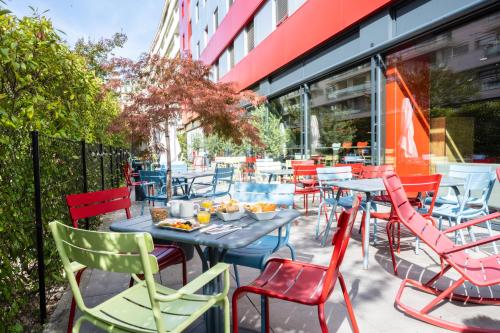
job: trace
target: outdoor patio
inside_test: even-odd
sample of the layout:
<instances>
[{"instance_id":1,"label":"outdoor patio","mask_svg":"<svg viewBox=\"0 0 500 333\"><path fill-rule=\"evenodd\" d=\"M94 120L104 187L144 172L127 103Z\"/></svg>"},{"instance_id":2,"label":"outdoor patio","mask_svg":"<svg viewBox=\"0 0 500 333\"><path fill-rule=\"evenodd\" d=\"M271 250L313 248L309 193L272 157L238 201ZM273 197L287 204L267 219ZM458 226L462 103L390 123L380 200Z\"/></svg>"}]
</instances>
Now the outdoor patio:
<instances>
[{"instance_id":1,"label":"outdoor patio","mask_svg":"<svg viewBox=\"0 0 500 333\"><path fill-rule=\"evenodd\" d=\"M398 257L399 277L393 275L384 222L380 222L378 244L370 247L370 265L368 270L362 269L361 240L358 230L361 213L358 216L341 270L345 278L358 323L361 332L450 332L406 316L394 307L394 299L403 278L412 278L423 282L440 269L438 257L423 244L420 254L416 255L407 238L403 241L401 253ZM320 332L316 308L281 301L271 300L270 307L272 332ZM310 210L308 218L303 215L293 223L291 238L291 243L295 246L298 260L324 265L328 265L332 251L332 246L321 247L319 241L315 239L316 210ZM84 272L81 284L85 302L90 306L96 305L127 288L130 276L126 274L106 273L94 270ZM446 302L434 312L440 317L470 325L479 325L495 328L499 328L498 308L494 306L480 306L455 304ZM329 330L333 332L352 332L340 289L338 284L325 307ZM241 332L260 332L260 298L253 296L240 298L240 324ZM44 332L62 332L66 329L72 292L66 291L51 318ZM173 288L181 288L182 282L180 266L176 265L163 271L157 281ZM407 290L404 301L415 306L423 305L432 298L423 294ZM188 262L189 282L201 273L201 261L195 252L193 259ZM251 281L259 275L257 270L240 266L240 275L242 286ZM111 222L124 219L125 215L121 212L107 215L101 230L107 230ZM206 332L204 322L200 320L190 328L187 332ZM496 295L500 295L500 286L480 291ZM132 216L138 216L140 212L139 202L134 202L132 208ZM101 332L101 330L84 324L81 332ZM460 290L471 295L477 294L477 288L472 286L466 291ZM289 250L278 251L277 256L289 258ZM486 236L486 229L476 228L477 236ZM230 295L235 289L234 277L231 281ZM446 285L450 280L441 281L441 286Z\"/></svg>"}]
</instances>

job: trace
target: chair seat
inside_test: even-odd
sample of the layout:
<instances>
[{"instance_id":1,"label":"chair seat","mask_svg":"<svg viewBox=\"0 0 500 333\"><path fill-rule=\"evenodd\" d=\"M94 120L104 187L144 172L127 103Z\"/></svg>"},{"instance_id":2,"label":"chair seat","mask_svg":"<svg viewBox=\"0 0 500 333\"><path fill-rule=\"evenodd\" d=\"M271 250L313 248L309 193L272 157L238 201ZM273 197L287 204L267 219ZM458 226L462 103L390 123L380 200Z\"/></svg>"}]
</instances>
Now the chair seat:
<instances>
[{"instance_id":1,"label":"chair seat","mask_svg":"<svg viewBox=\"0 0 500 333\"><path fill-rule=\"evenodd\" d=\"M451 196L441 196L437 198L436 197L435 205L439 206L444 205L455 205L459 204L455 196L449 195ZM478 198L472 197L467 200L467 204L474 205L482 205L484 201L480 198ZM425 199L425 203L429 205L432 199L431 197Z\"/></svg>"},{"instance_id":2,"label":"chair seat","mask_svg":"<svg viewBox=\"0 0 500 333\"><path fill-rule=\"evenodd\" d=\"M224 262L232 264L240 265L254 268L261 269L264 260L273 253L277 246L279 241L278 236L266 235L253 243L245 247L241 248L228 250L224 257Z\"/></svg>"},{"instance_id":3,"label":"chair seat","mask_svg":"<svg viewBox=\"0 0 500 333\"><path fill-rule=\"evenodd\" d=\"M338 206L339 206L345 209L349 209L352 208L353 196L349 196L341 196L338 201ZM334 205L335 203L335 198L331 197L329 198L327 198L323 199L326 204L330 205ZM365 203L364 199L363 201L362 199L362 205L366 204ZM363 207L364 206L359 207L362 209Z\"/></svg>"},{"instance_id":4,"label":"chair seat","mask_svg":"<svg viewBox=\"0 0 500 333\"><path fill-rule=\"evenodd\" d=\"M144 282L141 282L136 285L128 289L97 306L89 310L91 314L100 320L115 326L117 328L128 330L132 332L155 332L157 331L153 314L151 308L149 294ZM168 302L160 302L161 314L167 332L180 332L197 318L200 312L206 311L215 303L214 299L207 296L199 295L186 295L174 301ZM175 291L156 283L156 289L159 294L168 295L175 293Z\"/></svg>"},{"instance_id":5,"label":"chair seat","mask_svg":"<svg viewBox=\"0 0 500 333\"><path fill-rule=\"evenodd\" d=\"M299 182L306 186L310 186L309 187L318 185L318 181L314 179L304 179Z\"/></svg>"},{"instance_id":6,"label":"chair seat","mask_svg":"<svg viewBox=\"0 0 500 333\"><path fill-rule=\"evenodd\" d=\"M172 265L179 264L183 263L184 254L183 250L179 247L174 245L163 245L155 244L152 254L156 257L158 262L159 268L161 270Z\"/></svg>"},{"instance_id":7,"label":"chair seat","mask_svg":"<svg viewBox=\"0 0 500 333\"><path fill-rule=\"evenodd\" d=\"M481 259L473 258L464 251L454 253L447 256L448 262L465 276L474 284L478 286L488 286L500 284L500 271L499 269L500 255L492 255Z\"/></svg>"},{"instance_id":8,"label":"chair seat","mask_svg":"<svg viewBox=\"0 0 500 333\"><path fill-rule=\"evenodd\" d=\"M248 286L256 292L262 292L271 297L308 305L314 305L318 304L322 289L323 282L328 268L317 265L284 259L274 258L269 260L263 272Z\"/></svg>"},{"instance_id":9,"label":"chair seat","mask_svg":"<svg viewBox=\"0 0 500 333\"><path fill-rule=\"evenodd\" d=\"M435 208L433 212L433 216L440 217L446 217L455 219L459 217L463 218L467 218L476 217L484 213L484 210L468 207L464 208L463 212L459 214L460 208L456 205L444 205Z\"/></svg>"},{"instance_id":10,"label":"chair seat","mask_svg":"<svg viewBox=\"0 0 500 333\"><path fill-rule=\"evenodd\" d=\"M303 188L299 187L295 189L295 193L296 195L303 194L308 194L319 193L319 189L315 187L307 187Z\"/></svg>"}]
</instances>

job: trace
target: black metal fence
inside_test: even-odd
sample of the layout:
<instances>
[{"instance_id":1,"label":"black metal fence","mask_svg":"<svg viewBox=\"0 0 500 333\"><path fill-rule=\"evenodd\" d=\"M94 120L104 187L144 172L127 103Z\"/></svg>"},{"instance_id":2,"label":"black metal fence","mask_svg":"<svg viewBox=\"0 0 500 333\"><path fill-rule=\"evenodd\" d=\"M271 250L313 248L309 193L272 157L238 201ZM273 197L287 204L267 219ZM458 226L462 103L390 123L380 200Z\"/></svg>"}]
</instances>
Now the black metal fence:
<instances>
[{"instance_id":1,"label":"black metal fence","mask_svg":"<svg viewBox=\"0 0 500 333\"><path fill-rule=\"evenodd\" d=\"M70 223L64 195L117 187L123 184L122 165L129 157L129 150L122 148L51 137L35 132L8 130L4 128L0 130L0 243L0 327L0 331L20 330L28 330L35 325L46 322L47 314L47 293L62 282L61 267L54 245L46 224L54 219ZM80 227L94 229L97 225L96 220L91 219L84 222Z\"/></svg>"}]
</instances>

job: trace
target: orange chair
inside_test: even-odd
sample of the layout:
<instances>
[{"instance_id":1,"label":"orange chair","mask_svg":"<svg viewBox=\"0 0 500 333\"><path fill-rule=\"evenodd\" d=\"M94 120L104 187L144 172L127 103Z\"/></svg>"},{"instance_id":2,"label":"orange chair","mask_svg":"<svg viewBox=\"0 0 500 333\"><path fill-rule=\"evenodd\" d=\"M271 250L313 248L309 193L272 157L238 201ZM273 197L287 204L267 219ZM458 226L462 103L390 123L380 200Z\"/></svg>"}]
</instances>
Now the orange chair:
<instances>
[{"instance_id":1,"label":"orange chair","mask_svg":"<svg viewBox=\"0 0 500 333\"><path fill-rule=\"evenodd\" d=\"M363 163L338 163L334 165L336 166L334 167L347 167L347 166L351 167L353 177L359 178L363 169L364 165Z\"/></svg>"},{"instance_id":2,"label":"orange chair","mask_svg":"<svg viewBox=\"0 0 500 333\"><path fill-rule=\"evenodd\" d=\"M292 167L299 165L314 165L315 163L315 161L313 160L291 160L290 162Z\"/></svg>"},{"instance_id":3,"label":"orange chair","mask_svg":"<svg viewBox=\"0 0 500 333\"><path fill-rule=\"evenodd\" d=\"M313 203L314 201L315 193L319 193L319 189L316 187L318 183L317 180L317 173L315 169L325 167L322 165L302 165L301 164L293 166L293 181L295 185L295 195L303 195L304 201L304 205L306 212L306 217L308 214L308 197L311 193L313 196Z\"/></svg>"}]
</instances>

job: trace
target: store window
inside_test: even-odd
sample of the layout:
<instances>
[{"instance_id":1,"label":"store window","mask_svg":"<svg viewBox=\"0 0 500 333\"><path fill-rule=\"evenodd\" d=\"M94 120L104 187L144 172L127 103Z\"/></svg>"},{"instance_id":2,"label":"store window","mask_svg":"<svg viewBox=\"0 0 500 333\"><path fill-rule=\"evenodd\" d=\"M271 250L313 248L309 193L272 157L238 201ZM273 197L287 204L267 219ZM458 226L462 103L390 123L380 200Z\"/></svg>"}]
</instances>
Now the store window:
<instances>
[{"instance_id":1,"label":"store window","mask_svg":"<svg viewBox=\"0 0 500 333\"><path fill-rule=\"evenodd\" d=\"M443 172L449 163L500 163L500 13L496 13L407 46L386 57L387 72L386 95L386 159L396 165L398 172L405 174L414 173Z\"/></svg>"},{"instance_id":2,"label":"store window","mask_svg":"<svg viewBox=\"0 0 500 333\"><path fill-rule=\"evenodd\" d=\"M286 158L301 158L301 154L303 153L302 145L303 141L302 137L303 117L303 112L301 104L300 90L295 90L283 96L270 100L270 106L269 110L280 117L282 121L282 129L287 133L288 141L286 145Z\"/></svg>"},{"instance_id":3,"label":"store window","mask_svg":"<svg viewBox=\"0 0 500 333\"><path fill-rule=\"evenodd\" d=\"M371 159L370 149L371 127L370 111L371 107L371 90L370 63L366 63L336 74L310 85L309 141L312 155L320 155L325 161L334 162L362 162L369 163Z\"/></svg>"}]
</instances>

